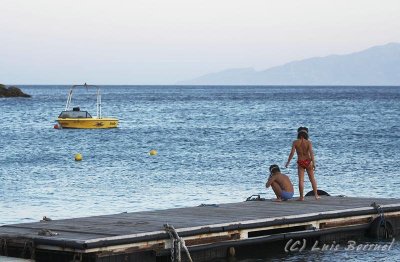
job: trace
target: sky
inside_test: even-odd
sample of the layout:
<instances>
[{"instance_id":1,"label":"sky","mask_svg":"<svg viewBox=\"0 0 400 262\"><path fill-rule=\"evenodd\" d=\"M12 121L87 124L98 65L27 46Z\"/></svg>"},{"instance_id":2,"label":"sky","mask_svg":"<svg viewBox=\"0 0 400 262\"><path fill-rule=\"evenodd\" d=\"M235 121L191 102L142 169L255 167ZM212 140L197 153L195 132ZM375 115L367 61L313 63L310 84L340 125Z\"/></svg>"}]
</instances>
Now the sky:
<instances>
[{"instance_id":1,"label":"sky","mask_svg":"<svg viewBox=\"0 0 400 262\"><path fill-rule=\"evenodd\" d=\"M252 67L259 70L306 58L336 54L345 54L392 42L400 42L400 0L248 0L244 1L234 0L106 0L0 0L0 84L78 84L82 83L120 85L172 84L206 74L232 68L243 68Z\"/></svg>"}]
</instances>

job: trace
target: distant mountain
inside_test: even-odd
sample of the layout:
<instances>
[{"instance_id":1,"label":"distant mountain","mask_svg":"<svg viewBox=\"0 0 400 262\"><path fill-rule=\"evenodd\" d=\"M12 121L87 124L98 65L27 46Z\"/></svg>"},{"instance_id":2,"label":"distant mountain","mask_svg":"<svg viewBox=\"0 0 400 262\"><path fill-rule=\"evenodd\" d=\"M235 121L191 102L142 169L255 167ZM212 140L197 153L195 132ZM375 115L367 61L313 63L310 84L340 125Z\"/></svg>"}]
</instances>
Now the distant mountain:
<instances>
[{"instance_id":1,"label":"distant mountain","mask_svg":"<svg viewBox=\"0 0 400 262\"><path fill-rule=\"evenodd\" d=\"M400 85L400 43L391 43L381 46L377 46L355 53L344 55L333 55L325 57L318 57L292 62L279 66L273 67L263 71L257 71L252 68L231 69L216 73L209 74L190 80L180 82L177 84L186 85Z\"/></svg>"}]
</instances>

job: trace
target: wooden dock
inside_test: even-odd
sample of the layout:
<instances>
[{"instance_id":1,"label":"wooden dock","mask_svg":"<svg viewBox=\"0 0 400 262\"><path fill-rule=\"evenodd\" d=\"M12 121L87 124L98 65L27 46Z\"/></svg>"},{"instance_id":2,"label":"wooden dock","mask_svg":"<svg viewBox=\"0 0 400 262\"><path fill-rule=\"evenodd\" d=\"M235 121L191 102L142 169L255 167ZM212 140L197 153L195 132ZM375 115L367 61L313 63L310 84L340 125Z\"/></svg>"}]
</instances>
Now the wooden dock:
<instances>
[{"instance_id":1,"label":"wooden dock","mask_svg":"<svg viewBox=\"0 0 400 262\"><path fill-rule=\"evenodd\" d=\"M172 241L164 226L168 224L174 226L177 233L184 241L195 262L225 256L234 248L242 246L260 244L267 245L272 242L303 238L318 238L335 234L357 232L361 234L368 232L378 232L383 225L375 225L383 216L386 222L384 226L392 237L400 233L400 199L361 198L324 196L319 200L307 196L304 202L292 200L284 202L274 202L270 200L245 202L151 211L119 214L8 225L0 226L0 255L31 259L38 261L91 261L95 262L122 261L170 261ZM182 252L182 261L188 260Z\"/></svg>"}]
</instances>

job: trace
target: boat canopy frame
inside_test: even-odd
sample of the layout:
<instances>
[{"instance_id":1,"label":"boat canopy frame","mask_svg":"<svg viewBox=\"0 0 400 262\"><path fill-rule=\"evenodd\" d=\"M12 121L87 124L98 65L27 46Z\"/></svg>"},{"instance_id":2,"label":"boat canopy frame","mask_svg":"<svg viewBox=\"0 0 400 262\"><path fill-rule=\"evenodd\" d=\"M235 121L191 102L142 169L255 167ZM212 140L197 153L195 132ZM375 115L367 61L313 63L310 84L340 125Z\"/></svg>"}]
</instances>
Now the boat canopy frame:
<instances>
[{"instance_id":1,"label":"boat canopy frame","mask_svg":"<svg viewBox=\"0 0 400 262\"><path fill-rule=\"evenodd\" d=\"M84 87L88 89L88 88L93 87L97 89L96 96L96 118L100 119L102 118L101 103L101 95L99 86L95 85L87 85L86 83L83 85L73 85L70 89L68 93L67 101L64 112L65 111L70 111L71 102L72 100L73 90L78 87Z\"/></svg>"},{"instance_id":2,"label":"boat canopy frame","mask_svg":"<svg viewBox=\"0 0 400 262\"><path fill-rule=\"evenodd\" d=\"M87 119L91 119L93 118L89 112L87 111L79 111L71 110L73 111L68 110L70 111L62 111L58 117L59 118L63 119L74 118Z\"/></svg>"}]
</instances>

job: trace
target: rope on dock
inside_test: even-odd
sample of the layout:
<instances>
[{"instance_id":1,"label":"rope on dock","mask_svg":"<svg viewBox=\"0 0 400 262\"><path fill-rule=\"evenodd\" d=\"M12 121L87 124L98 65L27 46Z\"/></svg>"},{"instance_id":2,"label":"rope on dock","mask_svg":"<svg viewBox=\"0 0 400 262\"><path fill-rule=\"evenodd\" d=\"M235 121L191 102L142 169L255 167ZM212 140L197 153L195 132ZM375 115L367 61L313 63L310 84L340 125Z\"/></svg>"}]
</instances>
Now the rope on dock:
<instances>
[{"instance_id":1,"label":"rope on dock","mask_svg":"<svg viewBox=\"0 0 400 262\"><path fill-rule=\"evenodd\" d=\"M38 235L45 236L55 236L59 235L59 233L51 231L51 230L43 228L44 229L39 230Z\"/></svg>"},{"instance_id":2,"label":"rope on dock","mask_svg":"<svg viewBox=\"0 0 400 262\"><path fill-rule=\"evenodd\" d=\"M215 204L202 204L204 203L201 204L197 207L219 207L219 205Z\"/></svg>"},{"instance_id":3,"label":"rope on dock","mask_svg":"<svg viewBox=\"0 0 400 262\"><path fill-rule=\"evenodd\" d=\"M25 258L25 256L26 252L28 248L27 244L28 246L28 241L26 241L25 240L23 249L21 253L21 258Z\"/></svg>"},{"instance_id":4,"label":"rope on dock","mask_svg":"<svg viewBox=\"0 0 400 262\"><path fill-rule=\"evenodd\" d=\"M6 256L8 256L7 239L5 237L4 239L0 239L0 254Z\"/></svg>"},{"instance_id":5,"label":"rope on dock","mask_svg":"<svg viewBox=\"0 0 400 262\"><path fill-rule=\"evenodd\" d=\"M370 205L375 208L380 218L380 226L384 226L384 231L386 234L387 230L386 227L386 223L383 210L382 209L380 205L379 205L375 202L374 202Z\"/></svg>"},{"instance_id":6,"label":"rope on dock","mask_svg":"<svg viewBox=\"0 0 400 262\"><path fill-rule=\"evenodd\" d=\"M35 256L35 251L34 242L30 240L26 240L25 242L24 240L24 246L20 257L23 258L29 257L32 260L34 260Z\"/></svg>"},{"instance_id":7,"label":"rope on dock","mask_svg":"<svg viewBox=\"0 0 400 262\"><path fill-rule=\"evenodd\" d=\"M36 252L35 244L33 240L31 241L29 241L29 243L28 248L31 255L30 254L30 259L33 260L35 260Z\"/></svg>"},{"instance_id":8,"label":"rope on dock","mask_svg":"<svg viewBox=\"0 0 400 262\"><path fill-rule=\"evenodd\" d=\"M264 198L260 198L262 197L258 194L254 194L256 195L252 195L245 200L248 201L263 201L267 200Z\"/></svg>"},{"instance_id":9,"label":"rope on dock","mask_svg":"<svg viewBox=\"0 0 400 262\"><path fill-rule=\"evenodd\" d=\"M73 259L72 262L82 262L83 258L82 253L74 253Z\"/></svg>"},{"instance_id":10,"label":"rope on dock","mask_svg":"<svg viewBox=\"0 0 400 262\"><path fill-rule=\"evenodd\" d=\"M392 230L390 222L385 219L384 211L383 211L381 206L375 202L374 202L370 205L373 207L374 207L377 212L379 216L379 220L377 224L374 224L378 227L377 228L373 228L377 233L376 232L376 237L377 237L379 241L380 238L380 232L379 228L383 227L383 236L381 236L385 239L387 239L393 235Z\"/></svg>"},{"instance_id":11,"label":"rope on dock","mask_svg":"<svg viewBox=\"0 0 400 262\"><path fill-rule=\"evenodd\" d=\"M164 227L165 231L169 234L171 241L171 261L174 262L181 262L181 248L183 248L188 258L189 262L193 262L193 261L190 255L188 248L186 247L184 239L180 237L179 236L177 232L173 226L165 223Z\"/></svg>"}]
</instances>

